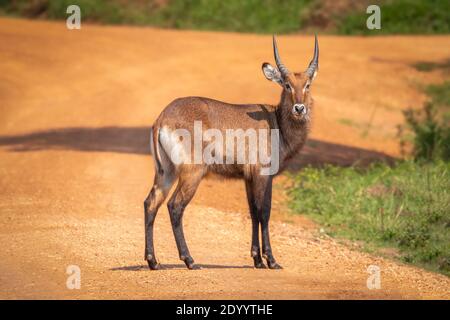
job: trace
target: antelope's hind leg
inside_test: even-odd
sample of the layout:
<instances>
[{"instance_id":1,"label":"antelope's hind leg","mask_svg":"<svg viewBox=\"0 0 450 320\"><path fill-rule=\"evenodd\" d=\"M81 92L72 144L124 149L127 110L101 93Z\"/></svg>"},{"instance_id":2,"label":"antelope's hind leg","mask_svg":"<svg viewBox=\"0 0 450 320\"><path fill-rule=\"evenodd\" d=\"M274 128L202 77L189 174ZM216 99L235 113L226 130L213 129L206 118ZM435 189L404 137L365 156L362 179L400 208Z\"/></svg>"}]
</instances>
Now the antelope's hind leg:
<instances>
[{"instance_id":1,"label":"antelope's hind leg","mask_svg":"<svg viewBox=\"0 0 450 320\"><path fill-rule=\"evenodd\" d=\"M145 251L144 258L152 270L156 270L160 268L160 264L157 262L154 250L153 237L153 232L154 222L159 208L166 198L175 179L168 172L159 173L157 172L155 176L154 184L149 194L144 202L145 237Z\"/></svg>"},{"instance_id":2,"label":"antelope's hind leg","mask_svg":"<svg viewBox=\"0 0 450 320\"><path fill-rule=\"evenodd\" d=\"M190 269L197 269L191 256L185 240L182 221L185 208L189 203L193 197L204 175L204 168L201 167L191 166L184 174L182 173L179 178L178 184L168 203L168 208L173 231L180 258L186 265Z\"/></svg>"}]
</instances>

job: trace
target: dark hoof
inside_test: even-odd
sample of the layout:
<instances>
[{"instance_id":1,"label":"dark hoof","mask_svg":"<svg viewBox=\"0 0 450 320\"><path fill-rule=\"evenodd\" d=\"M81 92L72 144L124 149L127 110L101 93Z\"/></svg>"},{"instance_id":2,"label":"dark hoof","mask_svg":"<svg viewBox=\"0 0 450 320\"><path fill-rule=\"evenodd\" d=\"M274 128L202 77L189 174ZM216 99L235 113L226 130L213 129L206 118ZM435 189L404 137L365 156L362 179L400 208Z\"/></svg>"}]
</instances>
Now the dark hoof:
<instances>
[{"instance_id":1,"label":"dark hoof","mask_svg":"<svg viewBox=\"0 0 450 320\"><path fill-rule=\"evenodd\" d=\"M201 268L201 267L195 264L190 264L192 265L187 265L188 269L191 270L200 270Z\"/></svg>"},{"instance_id":2,"label":"dark hoof","mask_svg":"<svg viewBox=\"0 0 450 320\"><path fill-rule=\"evenodd\" d=\"M149 261L147 260L148 265L151 270L157 270L161 269L161 265L158 262L154 261Z\"/></svg>"},{"instance_id":3,"label":"dark hoof","mask_svg":"<svg viewBox=\"0 0 450 320\"><path fill-rule=\"evenodd\" d=\"M254 266L256 269L265 269L267 268L263 262L257 262L259 263L255 263Z\"/></svg>"},{"instance_id":4,"label":"dark hoof","mask_svg":"<svg viewBox=\"0 0 450 320\"><path fill-rule=\"evenodd\" d=\"M184 262L189 270L197 270L201 268L197 266L196 266L192 257L188 256L190 257L181 257L181 260L184 261Z\"/></svg>"},{"instance_id":5,"label":"dark hoof","mask_svg":"<svg viewBox=\"0 0 450 320\"><path fill-rule=\"evenodd\" d=\"M161 266L160 265L152 255L147 255L145 259L147 261L148 265L151 270L157 270L161 268Z\"/></svg>"},{"instance_id":6,"label":"dark hoof","mask_svg":"<svg viewBox=\"0 0 450 320\"><path fill-rule=\"evenodd\" d=\"M274 262L273 263L269 263L269 268L272 269L283 269L282 266L281 267L278 263Z\"/></svg>"}]
</instances>

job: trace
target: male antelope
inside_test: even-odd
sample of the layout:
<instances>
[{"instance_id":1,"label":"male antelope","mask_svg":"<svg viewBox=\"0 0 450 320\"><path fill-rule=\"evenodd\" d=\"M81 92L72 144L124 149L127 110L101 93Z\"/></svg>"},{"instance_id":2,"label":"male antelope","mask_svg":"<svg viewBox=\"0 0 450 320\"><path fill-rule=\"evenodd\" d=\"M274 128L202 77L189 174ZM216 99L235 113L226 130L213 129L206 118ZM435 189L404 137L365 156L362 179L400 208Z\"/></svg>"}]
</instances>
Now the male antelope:
<instances>
[{"instance_id":1,"label":"male antelope","mask_svg":"<svg viewBox=\"0 0 450 320\"><path fill-rule=\"evenodd\" d=\"M182 219L185 208L193 197L203 177L210 172L227 177L242 178L245 182L247 196L252 222L252 235L251 254L256 268L265 268L262 257L266 258L269 269L281 269L273 256L269 238L269 221L270 215L273 177L276 173L265 175L261 174L262 165L260 161L249 163L226 162L212 163L194 163L186 155L191 154L191 147L186 148L180 139L174 139L171 133L180 128L194 136L194 123L200 121L205 129L215 129L225 134L228 129L257 130L279 130L278 141L269 138L265 141L272 152L277 152L280 171L285 168L289 160L297 156L305 143L309 129L313 102L310 91L310 86L318 71L319 48L316 35L315 40L314 56L305 72L292 74L281 62L274 35L273 46L276 68L268 63L263 63L262 70L268 80L278 83L282 88L281 99L278 105L254 104L236 105L200 97L188 97L176 99L166 107L153 125L151 137L151 145L156 167L153 187L144 203L145 213L145 259L152 270L160 267L155 256L153 241L153 226L157 211L166 198L174 182L178 179L178 184L168 203L170 218L180 258L190 270L195 268L194 261L189 252L183 233ZM182 150L182 161L174 161L171 155L174 149ZM215 157L225 157L226 150L215 150ZM260 224L262 237L262 256L259 241L259 228ZM247 147L243 152L250 152Z\"/></svg>"}]
</instances>

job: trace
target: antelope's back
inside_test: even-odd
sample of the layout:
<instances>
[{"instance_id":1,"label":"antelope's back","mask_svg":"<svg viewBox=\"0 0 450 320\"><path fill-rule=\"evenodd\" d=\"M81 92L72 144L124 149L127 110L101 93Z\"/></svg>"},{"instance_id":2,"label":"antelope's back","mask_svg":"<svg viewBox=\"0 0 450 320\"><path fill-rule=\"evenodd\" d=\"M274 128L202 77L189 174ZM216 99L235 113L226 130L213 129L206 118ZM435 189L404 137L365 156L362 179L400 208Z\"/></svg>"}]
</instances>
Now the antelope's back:
<instances>
[{"instance_id":1,"label":"antelope's back","mask_svg":"<svg viewBox=\"0 0 450 320\"><path fill-rule=\"evenodd\" d=\"M172 102L164 109L155 123L155 125L163 126L167 126L172 129L177 128L183 128L189 130L193 129L194 122L200 121L204 129L217 129L222 131L229 129L241 129L245 130L250 129L268 129L277 127L274 106L261 104L231 104L208 98L200 97L185 97L176 99Z\"/></svg>"}]
</instances>

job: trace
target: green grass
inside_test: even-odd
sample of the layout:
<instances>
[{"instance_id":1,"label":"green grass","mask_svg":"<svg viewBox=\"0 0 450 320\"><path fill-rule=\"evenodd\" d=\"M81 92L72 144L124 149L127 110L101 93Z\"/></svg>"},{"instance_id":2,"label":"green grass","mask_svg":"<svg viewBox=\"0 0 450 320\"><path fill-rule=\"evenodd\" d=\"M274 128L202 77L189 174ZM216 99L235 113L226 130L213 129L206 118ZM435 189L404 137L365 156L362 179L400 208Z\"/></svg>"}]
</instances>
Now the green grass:
<instances>
[{"instance_id":1,"label":"green grass","mask_svg":"<svg viewBox=\"0 0 450 320\"><path fill-rule=\"evenodd\" d=\"M447 81L441 84L436 84L425 86L424 91L428 94L429 99L422 109L409 108L404 111L405 120L405 124L399 127L401 133L401 145L402 153L405 153L405 146L410 146L412 156L416 159L442 159L446 161L450 161L450 82Z\"/></svg>"},{"instance_id":2,"label":"green grass","mask_svg":"<svg viewBox=\"0 0 450 320\"><path fill-rule=\"evenodd\" d=\"M176 0L172 0L168 6L160 11L157 15L164 26L174 28L202 29L211 30L225 30L243 32L268 33L285 33L297 31L303 26L300 17L302 12L310 1L308 0L285 0L281 1L273 0L249 0L245 1L237 0L194 0L190 1Z\"/></svg>"},{"instance_id":3,"label":"green grass","mask_svg":"<svg viewBox=\"0 0 450 320\"><path fill-rule=\"evenodd\" d=\"M425 92L429 95L433 103L434 104L438 106L440 108L449 108L450 106L450 81L445 81L445 82L441 84L437 84L429 85L425 88Z\"/></svg>"},{"instance_id":4,"label":"green grass","mask_svg":"<svg viewBox=\"0 0 450 320\"><path fill-rule=\"evenodd\" d=\"M323 226L326 232L334 237L365 241L367 249L377 251L381 248L394 248L398 250L401 259L406 262L416 264L450 276L450 164L440 161L428 163L407 161L398 163L394 168L384 164L377 164L365 169L328 166L322 169L306 168L299 173L291 176L295 184L289 191L291 208L294 212L307 215Z\"/></svg>"},{"instance_id":5,"label":"green grass","mask_svg":"<svg viewBox=\"0 0 450 320\"><path fill-rule=\"evenodd\" d=\"M424 72L428 72L436 70L441 70L448 74L450 71L450 59L446 59L445 61L441 62L430 62L424 61L413 64L413 68L414 67L419 71Z\"/></svg>"},{"instance_id":6,"label":"green grass","mask_svg":"<svg viewBox=\"0 0 450 320\"><path fill-rule=\"evenodd\" d=\"M48 6L47 13L49 18L54 19L62 19L67 18L66 9L69 5L76 4L81 8L82 15L82 19L112 24L123 22L122 21L124 17L121 9L115 2L100 0L79 0L75 1L67 0L61 0L57 1L48 1Z\"/></svg>"},{"instance_id":7,"label":"green grass","mask_svg":"<svg viewBox=\"0 0 450 320\"><path fill-rule=\"evenodd\" d=\"M337 17L338 23L337 32L343 34L363 34L367 35L388 34L445 34L450 32L450 1L440 0L393 0L389 1L385 1L380 5L381 11L381 30L369 30L366 26L366 20L369 15L364 12L354 12L342 17Z\"/></svg>"},{"instance_id":8,"label":"green grass","mask_svg":"<svg viewBox=\"0 0 450 320\"><path fill-rule=\"evenodd\" d=\"M324 19L337 25L335 29L325 31L346 34L365 34L369 35L386 34L403 34L418 33L425 34L450 32L450 2L443 0L382 0L374 3L381 3L381 30L367 30L366 25L367 15L364 8L351 11L350 1L334 13L321 15L315 8L321 8L322 0L180 0L169 0L163 4L155 0L128 1L124 0L17 0L14 1L0 0L0 14L54 19L67 19L66 8L71 4L78 4L82 12L82 21L86 21L110 24L150 25L170 28L210 30L262 33L290 33L308 30L308 24L319 16Z\"/></svg>"},{"instance_id":9,"label":"green grass","mask_svg":"<svg viewBox=\"0 0 450 320\"><path fill-rule=\"evenodd\" d=\"M66 8L71 4L76 4L80 6L82 13L82 19L110 24L125 24L152 25L170 28L185 29L218 30L261 33L285 33L298 31L302 28L301 14L311 0L249 0L245 1L237 0L192 0L188 1L180 0L170 0L166 6L158 6L155 1L143 1L137 2L113 0L42 0L33 2L22 0L17 0L15 6L4 0L0 0L0 10L9 14L31 16L43 11L48 19L67 19Z\"/></svg>"},{"instance_id":10,"label":"green grass","mask_svg":"<svg viewBox=\"0 0 450 320\"><path fill-rule=\"evenodd\" d=\"M65 19L69 16L66 12L67 7L74 4L80 7L82 21L96 22L107 24L151 24L154 19L152 16L156 9L153 1L141 2L129 2L122 4L117 0L38 0L34 1L22 0L17 0L13 3L9 1L0 0L0 11L7 15L31 17L32 18L38 17L58 20Z\"/></svg>"}]
</instances>

